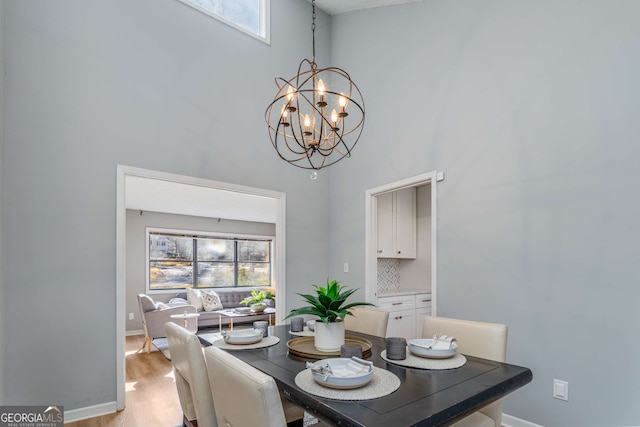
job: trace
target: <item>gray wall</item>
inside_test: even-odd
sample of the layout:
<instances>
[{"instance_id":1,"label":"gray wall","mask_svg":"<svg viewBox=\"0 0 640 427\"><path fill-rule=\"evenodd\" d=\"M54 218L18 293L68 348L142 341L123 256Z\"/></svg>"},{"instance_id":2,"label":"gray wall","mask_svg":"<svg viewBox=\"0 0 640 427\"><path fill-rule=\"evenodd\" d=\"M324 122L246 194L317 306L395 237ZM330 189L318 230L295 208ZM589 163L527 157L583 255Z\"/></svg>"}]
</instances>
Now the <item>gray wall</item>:
<instances>
[{"instance_id":1,"label":"gray wall","mask_svg":"<svg viewBox=\"0 0 640 427\"><path fill-rule=\"evenodd\" d=\"M4 197L4 169L5 171L4 156L5 120L5 63L4 59L5 43L5 14L6 0L0 0L0 238L0 269L0 325L6 324L4 301L4 291L5 287L4 276L4 266L5 240L3 237L2 232L4 225L4 208L5 204ZM0 350L0 403L4 402L4 352ZM4 327L0 326L0 348L5 348L4 335Z\"/></svg>"},{"instance_id":2,"label":"gray wall","mask_svg":"<svg viewBox=\"0 0 640 427\"><path fill-rule=\"evenodd\" d=\"M231 220L210 218L145 211L141 214L139 210L126 210L126 252L127 256L126 279L126 308L127 318L125 327L127 331L140 331L142 327L137 299L137 294L146 293L146 249L147 245L146 228L153 227L182 230L218 232L230 234L275 237L275 224ZM150 296L155 300L166 302L175 297L177 290L166 293L155 293ZM134 320L129 320L128 313L134 313Z\"/></svg>"},{"instance_id":3,"label":"gray wall","mask_svg":"<svg viewBox=\"0 0 640 427\"><path fill-rule=\"evenodd\" d=\"M362 89L367 107L367 127L352 156L315 181L275 157L263 125L263 109L276 92L272 76L293 73L302 57L309 55L309 40L295 35L308 33L310 4L300 0L272 1L272 46L266 46L172 0L55 1L20 0L5 3L5 130L2 179L4 189L2 235L6 261L0 279L5 284L2 334L5 403L56 402L73 409L115 400L115 177L116 163L281 191L287 193L287 280L290 309L299 304L292 296L330 275L349 285L364 286L364 190L434 169L446 171L446 180L438 184L438 258L440 315L503 322L510 326L509 361L531 367L535 380L506 400L505 412L548 427L638 425L640 370L634 369L640 349L636 336L640 248L634 239L640 230L640 205L637 201L639 120L640 30L637 25L640 3L634 0L543 1L439 0L320 18L318 63L346 68ZM570 381L570 402L551 399L552 378ZM591 346L603 336L620 347L613 360L605 359ZM350 273L342 274L342 262L350 263Z\"/></svg>"},{"instance_id":4,"label":"gray wall","mask_svg":"<svg viewBox=\"0 0 640 427\"><path fill-rule=\"evenodd\" d=\"M329 204L341 208L332 210L330 266L336 276L344 259L351 258L350 281L364 283L364 190L430 170L445 171L445 181L438 183L438 264L439 314L447 316L507 323L509 327L508 361L532 368L534 381L505 400L505 413L548 427L640 425L640 382L638 329L640 204L638 198L640 139L640 25L640 1L425 0L417 3L339 15L333 19L332 62L348 70L364 94L367 110L367 126L352 158L332 168ZM551 398L553 378L569 381L569 402ZM596 344L606 337L605 349Z\"/></svg>"},{"instance_id":5,"label":"gray wall","mask_svg":"<svg viewBox=\"0 0 640 427\"><path fill-rule=\"evenodd\" d=\"M325 281L328 269L328 177L324 174L312 182L305 171L289 166L277 157L269 141L263 111L276 92L273 76L294 74L301 59L311 53L310 4L299 0L272 1L272 45L266 45L174 0L45 1L23 0L6 3L6 107L8 127L4 143L4 220L1 238L8 248L3 276L6 300L4 330L4 380L6 404L58 403L68 410L116 401L116 309L115 286L116 164L120 164L279 191L287 194L287 282L290 293L306 291L309 283ZM326 14L318 13L318 60L328 57L330 21ZM300 302L289 298L290 310Z\"/></svg>"}]
</instances>

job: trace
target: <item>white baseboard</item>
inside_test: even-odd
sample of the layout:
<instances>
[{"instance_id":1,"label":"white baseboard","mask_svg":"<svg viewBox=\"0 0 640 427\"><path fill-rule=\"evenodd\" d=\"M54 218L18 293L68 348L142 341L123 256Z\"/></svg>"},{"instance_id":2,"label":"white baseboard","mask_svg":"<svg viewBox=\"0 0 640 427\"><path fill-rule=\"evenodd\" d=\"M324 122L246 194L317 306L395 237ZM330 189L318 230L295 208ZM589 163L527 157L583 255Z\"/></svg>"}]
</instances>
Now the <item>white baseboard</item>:
<instances>
[{"instance_id":1,"label":"white baseboard","mask_svg":"<svg viewBox=\"0 0 640 427\"><path fill-rule=\"evenodd\" d=\"M128 330L125 335L128 336L140 335L144 335L144 330Z\"/></svg>"},{"instance_id":2,"label":"white baseboard","mask_svg":"<svg viewBox=\"0 0 640 427\"><path fill-rule=\"evenodd\" d=\"M116 403L115 401L72 410L64 410L64 420L65 424L69 422L73 422L83 420L108 414L115 413L116 411Z\"/></svg>"},{"instance_id":3,"label":"white baseboard","mask_svg":"<svg viewBox=\"0 0 640 427\"><path fill-rule=\"evenodd\" d=\"M505 427L545 427L525 420L523 420L509 415L502 413L502 426Z\"/></svg>"}]
</instances>

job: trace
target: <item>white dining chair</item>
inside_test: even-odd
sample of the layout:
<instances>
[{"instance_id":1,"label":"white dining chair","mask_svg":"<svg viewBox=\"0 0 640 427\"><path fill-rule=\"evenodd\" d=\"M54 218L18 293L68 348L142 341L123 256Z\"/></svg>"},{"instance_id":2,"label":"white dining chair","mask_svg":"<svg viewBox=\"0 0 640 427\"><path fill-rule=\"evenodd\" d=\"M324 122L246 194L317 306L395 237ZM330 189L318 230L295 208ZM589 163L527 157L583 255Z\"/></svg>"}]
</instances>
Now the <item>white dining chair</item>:
<instances>
[{"instance_id":1,"label":"white dining chair","mask_svg":"<svg viewBox=\"0 0 640 427\"><path fill-rule=\"evenodd\" d=\"M347 315L344 320L346 330L358 332L376 336L384 338L386 336L387 324L388 324L389 312L375 309L359 307L356 307L349 309L353 315Z\"/></svg>"},{"instance_id":2,"label":"white dining chair","mask_svg":"<svg viewBox=\"0 0 640 427\"><path fill-rule=\"evenodd\" d=\"M254 426L269 427L302 426L304 412L300 408L280 397L279 391L273 378L223 350L211 345L205 349L204 353L209 375L209 382L217 409L216 413L219 426L236 427Z\"/></svg>"},{"instance_id":3,"label":"white dining chair","mask_svg":"<svg viewBox=\"0 0 640 427\"><path fill-rule=\"evenodd\" d=\"M505 362L506 358L507 338L508 330L506 325L499 324L431 316L425 316L423 330L423 338L431 338L436 334L442 334L455 337L458 345L458 352L465 355L473 356L500 362ZM502 416L502 398L461 420L453 424L452 427L500 427Z\"/></svg>"},{"instance_id":4,"label":"white dining chair","mask_svg":"<svg viewBox=\"0 0 640 427\"><path fill-rule=\"evenodd\" d=\"M165 323L165 328L178 396L183 412L183 425L196 425L200 427L217 427L216 411L208 379L208 374L201 343L194 333L174 323Z\"/></svg>"}]
</instances>

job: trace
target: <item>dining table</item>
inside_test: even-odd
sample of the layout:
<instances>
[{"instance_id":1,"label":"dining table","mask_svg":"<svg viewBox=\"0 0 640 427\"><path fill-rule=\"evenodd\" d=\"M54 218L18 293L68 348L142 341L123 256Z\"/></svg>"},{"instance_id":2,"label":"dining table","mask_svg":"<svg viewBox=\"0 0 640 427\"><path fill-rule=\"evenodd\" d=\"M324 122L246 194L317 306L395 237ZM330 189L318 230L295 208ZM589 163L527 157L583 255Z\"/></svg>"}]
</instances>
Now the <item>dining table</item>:
<instances>
[{"instance_id":1,"label":"dining table","mask_svg":"<svg viewBox=\"0 0 640 427\"><path fill-rule=\"evenodd\" d=\"M423 369L399 365L385 358L386 338L346 331L347 339L365 340L371 343L370 351L363 357L387 375L394 374L399 380L399 386L392 392L381 397L366 399L366 388L363 388L364 397L354 400L343 400L318 396L298 386L295 378L307 369L305 358L290 352L287 342L298 337L291 334L289 325L269 326L269 336L278 338L277 344L266 347L246 349L239 346L237 350L225 349L241 360L274 378L282 396L296 404L312 415L332 425L345 426L387 427L416 426L447 426L522 387L532 380L532 371L525 367L464 355L466 362L461 366L451 369ZM214 344L201 337L204 346Z\"/></svg>"}]
</instances>

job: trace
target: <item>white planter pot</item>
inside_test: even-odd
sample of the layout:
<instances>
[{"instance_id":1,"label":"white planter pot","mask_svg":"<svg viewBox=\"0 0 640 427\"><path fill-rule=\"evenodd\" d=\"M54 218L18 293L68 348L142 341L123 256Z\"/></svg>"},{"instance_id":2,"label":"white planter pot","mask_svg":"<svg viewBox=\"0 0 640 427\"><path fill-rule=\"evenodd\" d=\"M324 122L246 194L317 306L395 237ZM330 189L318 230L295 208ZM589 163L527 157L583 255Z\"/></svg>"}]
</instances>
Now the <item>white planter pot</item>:
<instances>
[{"instance_id":1,"label":"white planter pot","mask_svg":"<svg viewBox=\"0 0 640 427\"><path fill-rule=\"evenodd\" d=\"M263 312L266 308L268 306L264 303L257 303L251 305L251 308L254 312L259 313Z\"/></svg>"},{"instance_id":2,"label":"white planter pot","mask_svg":"<svg viewBox=\"0 0 640 427\"><path fill-rule=\"evenodd\" d=\"M345 331L344 322L325 323L318 320L315 324L315 347L318 351L325 352L331 352L340 351L342 346L345 342Z\"/></svg>"}]
</instances>

